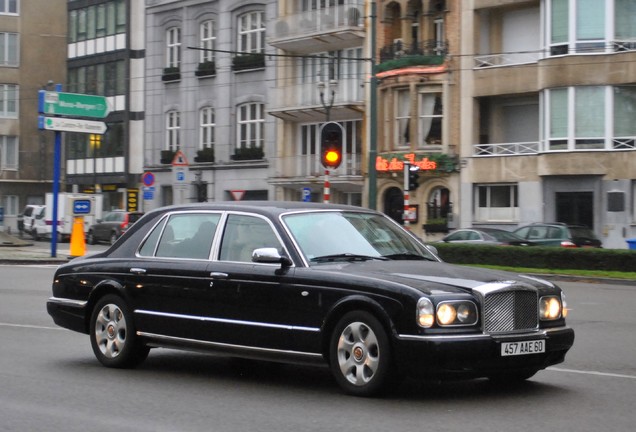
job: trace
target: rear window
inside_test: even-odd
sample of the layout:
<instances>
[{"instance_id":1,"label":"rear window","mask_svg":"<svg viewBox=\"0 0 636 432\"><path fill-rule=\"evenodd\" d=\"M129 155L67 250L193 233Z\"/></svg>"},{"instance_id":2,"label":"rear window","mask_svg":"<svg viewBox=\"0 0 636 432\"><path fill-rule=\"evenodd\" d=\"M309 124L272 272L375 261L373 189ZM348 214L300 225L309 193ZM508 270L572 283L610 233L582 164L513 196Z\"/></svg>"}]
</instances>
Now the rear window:
<instances>
[{"instance_id":1,"label":"rear window","mask_svg":"<svg viewBox=\"0 0 636 432\"><path fill-rule=\"evenodd\" d=\"M574 228L570 228L570 231L572 238L581 238L596 239L596 236L593 231L587 228L581 227L578 227Z\"/></svg>"},{"instance_id":2,"label":"rear window","mask_svg":"<svg viewBox=\"0 0 636 432\"><path fill-rule=\"evenodd\" d=\"M130 224L134 223L140 219L143 215L143 213L129 213L128 217L128 221Z\"/></svg>"}]
</instances>

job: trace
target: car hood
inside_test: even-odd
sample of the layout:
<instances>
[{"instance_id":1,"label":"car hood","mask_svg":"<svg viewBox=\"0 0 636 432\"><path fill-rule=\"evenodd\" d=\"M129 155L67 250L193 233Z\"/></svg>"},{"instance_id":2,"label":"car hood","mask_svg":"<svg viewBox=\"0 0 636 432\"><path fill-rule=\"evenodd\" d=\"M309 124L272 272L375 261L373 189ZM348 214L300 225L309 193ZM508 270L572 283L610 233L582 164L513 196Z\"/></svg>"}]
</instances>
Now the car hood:
<instances>
[{"instance_id":1,"label":"car hood","mask_svg":"<svg viewBox=\"0 0 636 432\"><path fill-rule=\"evenodd\" d=\"M331 264L316 266L323 270L333 271L350 275L361 282L366 281L367 284L376 285L379 280L411 288L427 294L435 294L465 292L470 292L475 289L487 285L520 285L527 288L554 287L552 283L535 277L508 272L455 265L441 262L401 261L373 261Z\"/></svg>"}]
</instances>

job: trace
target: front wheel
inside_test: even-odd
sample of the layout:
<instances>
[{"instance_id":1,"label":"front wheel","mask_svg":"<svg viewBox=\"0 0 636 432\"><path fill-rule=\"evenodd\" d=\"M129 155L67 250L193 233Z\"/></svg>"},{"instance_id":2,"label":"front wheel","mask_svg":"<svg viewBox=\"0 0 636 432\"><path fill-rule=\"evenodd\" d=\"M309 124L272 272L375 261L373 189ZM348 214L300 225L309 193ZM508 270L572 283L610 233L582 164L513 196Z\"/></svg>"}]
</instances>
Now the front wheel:
<instances>
[{"instance_id":1,"label":"front wheel","mask_svg":"<svg viewBox=\"0 0 636 432\"><path fill-rule=\"evenodd\" d=\"M87 232L87 243L91 245L93 245L97 244L97 240L96 239L93 231L92 230L89 230L88 234Z\"/></svg>"},{"instance_id":2,"label":"front wheel","mask_svg":"<svg viewBox=\"0 0 636 432\"><path fill-rule=\"evenodd\" d=\"M336 326L331 338L330 347L330 366L335 379L344 391L350 394L360 396L372 396L382 391L387 383L390 374L391 356L389 339L381 323L371 314L365 311L353 311L343 316Z\"/></svg>"},{"instance_id":3,"label":"front wheel","mask_svg":"<svg viewBox=\"0 0 636 432\"><path fill-rule=\"evenodd\" d=\"M113 231L110 236L110 245L112 245L117 241L118 237L117 232Z\"/></svg>"},{"instance_id":4,"label":"front wheel","mask_svg":"<svg viewBox=\"0 0 636 432\"><path fill-rule=\"evenodd\" d=\"M104 366L116 368L129 368L137 366L146 358L149 352L149 348L142 345L137 337L131 311L123 299L115 295L107 295L98 301L93 310L90 325L91 346L96 357Z\"/></svg>"}]
</instances>

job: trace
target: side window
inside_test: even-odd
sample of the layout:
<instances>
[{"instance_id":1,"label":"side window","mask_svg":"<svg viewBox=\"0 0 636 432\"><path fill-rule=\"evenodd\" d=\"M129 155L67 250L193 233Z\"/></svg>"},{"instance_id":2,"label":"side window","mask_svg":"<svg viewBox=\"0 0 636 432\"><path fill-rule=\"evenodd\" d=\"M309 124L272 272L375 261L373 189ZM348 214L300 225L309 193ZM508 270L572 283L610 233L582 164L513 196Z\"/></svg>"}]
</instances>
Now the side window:
<instances>
[{"instance_id":1,"label":"side window","mask_svg":"<svg viewBox=\"0 0 636 432\"><path fill-rule=\"evenodd\" d=\"M517 235L523 238L528 238L529 227L524 227L515 232Z\"/></svg>"},{"instance_id":2,"label":"side window","mask_svg":"<svg viewBox=\"0 0 636 432\"><path fill-rule=\"evenodd\" d=\"M192 259L209 259L212 244L217 226L220 219L220 214L206 213L185 213L171 215L165 224L158 225L140 250L140 255L162 257ZM155 253L154 244L158 245Z\"/></svg>"},{"instance_id":3,"label":"side window","mask_svg":"<svg viewBox=\"0 0 636 432\"><path fill-rule=\"evenodd\" d=\"M252 262L252 253L255 249L264 247L275 248L281 250L282 246L273 229L267 221L258 217L243 215L229 215L222 240L220 251L220 260L246 262Z\"/></svg>"},{"instance_id":4,"label":"side window","mask_svg":"<svg viewBox=\"0 0 636 432\"><path fill-rule=\"evenodd\" d=\"M468 235L468 240L479 240L480 238L479 234L473 231L470 231Z\"/></svg>"}]
</instances>

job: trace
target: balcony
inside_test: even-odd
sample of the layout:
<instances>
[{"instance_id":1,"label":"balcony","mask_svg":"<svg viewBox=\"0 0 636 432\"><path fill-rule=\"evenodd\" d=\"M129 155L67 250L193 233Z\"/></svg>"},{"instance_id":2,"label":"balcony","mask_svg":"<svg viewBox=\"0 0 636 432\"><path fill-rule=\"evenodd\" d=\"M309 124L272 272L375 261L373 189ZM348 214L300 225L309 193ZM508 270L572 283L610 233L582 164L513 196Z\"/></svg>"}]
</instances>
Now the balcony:
<instances>
[{"instance_id":1,"label":"balcony","mask_svg":"<svg viewBox=\"0 0 636 432\"><path fill-rule=\"evenodd\" d=\"M282 119L298 122L319 121L325 121L325 113L320 97L320 93L316 82L278 87L270 106L269 113ZM335 84L334 104L330 111L331 120L348 120L362 117L364 109L364 88L362 78L339 79Z\"/></svg>"},{"instance_id":2,"label":"balcony","mask_svg":"<svg viewBox=\"0 0 636 432\"><path fill-rule=\"evenodd\" d=\"M364 1L347 1L348 4L279 17L269 22L266 31L268 36L267 43L275 47L287 51L299 53L305 53L331 51L355 47L363 45L365 35L364 18Z\"/></svg>"},{"instance_id":3,"label":"balcony","mask_svg":"<svg viewBox=\"0 0 636 432\"><path fill-rule=\"evenodd\" d=\"M508 143L486 144L478 144L474 145L474 149L473 156L477 156L481 157L486 156L507 156L530 155L539 153L540 149L540 142L522 142L520 143Z\"/></svg>"}]
</instances>

